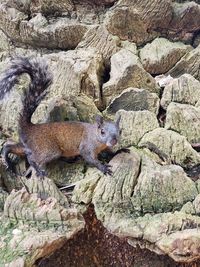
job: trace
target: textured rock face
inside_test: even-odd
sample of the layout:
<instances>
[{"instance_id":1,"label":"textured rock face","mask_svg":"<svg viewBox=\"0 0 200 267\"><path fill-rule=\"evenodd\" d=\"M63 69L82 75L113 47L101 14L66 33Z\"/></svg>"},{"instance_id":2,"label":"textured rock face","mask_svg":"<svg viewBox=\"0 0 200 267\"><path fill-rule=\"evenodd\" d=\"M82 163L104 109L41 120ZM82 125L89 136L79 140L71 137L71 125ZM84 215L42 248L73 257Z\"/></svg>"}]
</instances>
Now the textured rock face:
<instances>
[{"instance_id":1,"label":"textured rock face","mask_svg":"<svg viewBox=\"0 0 200 267\"><path fill-rule=\"evenodd\" d=\"M151 92L159 93L159 88L156 84L152 76L144 70L140 61L138 57L134 54L126 49L122 49L111 57L111 65L110 80L104 84L103 89L103 93L106 103L109 103L113 96L121 93L123 89L130 87L142 88L147 89Z\"/></svg>"},{"instance_id":2,"label":"textured rock face","mask_svg":"<svg viewBox=\"0 0 200 267\"><path fill-rule=\"evenodd\" d=\"M174 80L170 84L165 87L164 90L161 101L161 105L165 110L170 103L171 102L176 102L184 104L197 105L198 105L200 90L200 82L197 80L192 76L188 74L185 74Z\"/></svg>"},{"instance_id":3,"label":"textured rock face","mask_svg":"<svg viewBox=\"0 0 200 267\"><path fill-rule=\"evenodd\" d=\"M54 267L58 265L75 267L102 266L175 267L179 266L178 262L200 262L199 228L200 224L200 183L199 176L200 155L196 150L200 141L200 102L199 97L200 85L200 50L199 41L200 19L200 1L142 0L94 0L60 0L56 1L44 0L0 0L0 73L8 67L10 57L21 56L41 56L47 61L54 77L53 83L46 97L38 107L32 118L32 123L40 123L58 121L75 121L94 122L94 117L98 114L113 120L120 116L120 140L113 150L119 152L114 156L104 152L98 158L105 164L110 164L113 172L113 176L106 176L82 160L70 164L64 158L48 164L47 169L48 176L41 180L32 173L29 180L22 176L28 167L24 159L10 154L9 158L16 168L17 175L7 171L1 156L0 159L0 266L40 266L39 259L53 255L42 262ZM23 76L10 94L0 104L0 152L7 139L9 144L18 139L18 118L22 105L21 97L30 80L27 76ZM131 153L120 151L120 148L129 148ZM152 255L146 258L146 253Z\"/></svg>"},{"instance_id":4,"label":"textured rock face","mask_svg":"<svg viewBox=\"0 0 200 267\"><path fill-rule=\"evenodd\" d=\"M147 90L143 89L132 88L128 88L123 91L120 95L113 99L108 107L107 106L106 112L109 114L115 114L118 110L122 109L127 111L131 111L148 110L156 114L158 113L159 105L159 98L156 93L151 93Z\"/></svg>"},{"instance_id":5,"label":"textured rock face","mask_svg":"<svg viewBox=\"0 0 200 267\"><path fill-rule=\"evenodd\" d=\"M107 28L112 34L117 35L122 39L127 39L136 43L141 44L146 42L154 38L158 33L153 29L158 27L162 28L166 28L171 18L172 14L172 10L170 1L140 1L120 0L110 13L108 13L108 17ZM162 19L165 17L165 20Z\"/></svg>"},{"instance_id":6,"label":"textured rock face","mask_svg":"<svg viewBox=\"0 0 200 267\"><path fill-rule=\"evenodd\" d=\"M178 77L183 74L186 73L190 74L195 78L199 80L200 80L199 65L200 59L199 61L200 55L200 44L198 47L193 50L189 52L183 57L180 60L169 72L173 77Z\"/></svg>"},{"instance_id":7,"label":"textured rock face","mask_svg":"<svg viewBox=\"0 0 200 267\"><path fill-rule=\"evenodd\" d=\"M190 105L174 103L172 103L168 106L167 110L166 123L165 128L173 130L185 136L189 142L198 143L200 140L200 135L199 131L200 127L200 109Z\"/></svg>"},{"instance_id":8,"label":"textured rock face","mask_svg":"<svg viewBox=\"0 0 200 267\"><path fill-rule=\"evenodd\" d=\"M146 71L147 71L152 74L156 74L165 73L169 70L178 62L181 57L193 48L190 46L184 45L183 43L179 42L175 43L171 42L164 38L157 38L150 44L148 44L144 46L145 47L140 50L140 55L141 61Z\"/></svg>"}]
</instances>

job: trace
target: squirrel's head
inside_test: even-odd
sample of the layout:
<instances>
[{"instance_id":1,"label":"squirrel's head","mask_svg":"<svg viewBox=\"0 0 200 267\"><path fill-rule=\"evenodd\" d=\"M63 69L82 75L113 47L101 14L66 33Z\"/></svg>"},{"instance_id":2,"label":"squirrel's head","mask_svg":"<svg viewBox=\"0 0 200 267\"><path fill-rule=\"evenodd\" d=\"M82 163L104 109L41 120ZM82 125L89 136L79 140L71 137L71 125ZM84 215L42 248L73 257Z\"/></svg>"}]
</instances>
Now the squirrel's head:
<instances>
[{"instance_id":1,"label":"squirrel's head","mask_svg":"<svg viewBox=\"0 0 200 267\"><path fill-rule=\"evenodd\" d=\"M102 119L104 118L99 115L97 115L96 118L97 127L98 135L98 141L102 143L107 145L108 147L112 147L117 144L119 137L121 133L119 126L119 124L121 116L118 117L116 121L117 122L111 122L105 121Z\"/></svg>"}]
</instances>

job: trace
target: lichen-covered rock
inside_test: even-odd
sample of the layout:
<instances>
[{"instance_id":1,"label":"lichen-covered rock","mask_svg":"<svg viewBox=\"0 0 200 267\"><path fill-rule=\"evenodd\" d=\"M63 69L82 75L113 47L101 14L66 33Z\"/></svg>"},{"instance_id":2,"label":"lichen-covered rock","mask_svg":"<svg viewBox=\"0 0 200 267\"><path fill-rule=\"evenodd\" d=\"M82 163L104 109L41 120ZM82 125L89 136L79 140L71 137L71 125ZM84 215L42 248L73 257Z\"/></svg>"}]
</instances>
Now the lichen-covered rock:
<instances>
[{"instance_id":1,"label":"lichen-covered rock","mask_svg":"<svg viewBox=\"0 0 200 267\"><path fill-rule=\"evenodd\" d=\"M155 114L149 111L143 110L145 111L127 111L121 110L117 112L117 116L121 115L120 126L122 132L119 143L119 144L116 146L121 148L130 146L135 145L137 146L142 137L148 132L152 131L154 129L159 127L159 125Z\"/></svg>"},{"instance_id":2,"label":"lichen-covered rock","mask_svg":"<svg viewBox=\"0 0 200 267\"><path fill-rule=\"evenodd\" d=\"M49 63L54 76L54 80L49 92L48 96L49 98L61 95L64 97L68 97L72 95L76 96L82 93L93 98L96 104L100 105L101 100L100 91L101 82L100 78L104 68L102 55L98 53L93 49L78 49L73 51L70 50L66 52L53 53L44 57L49 61Z\"/></svg>"},{"instance_id":3,"label":"lichen-covered rock","mask_svg":"<svg viewBox=\"0 0 200 267\"><path fill-rule=\"evenodd\" d=\"M166 155L169 161L182 166L185 167L190 167L195 165L199 163L200 161L200 156L192 147L185 137L181 135L176 132L162 128L157 128L152 131L147 133L144 135L139 143L139 147L146 147L150 149L149 145L152 144L156 146L160 151Z\"/></svg>"},{"instance_id":4,"label":"lichen-covered rock","mask_svg":"<svg viewBox=\"0 0 200 267\"><path fill-rule=\"evenodd\" d=\"M152 212L156 213L161 212L165 212L180 209L183 204L194 199L198 193L194 182L189 178L186 175L181 167L174 165L161 166L158 164L148 159L143 158L141 166L141 171L138 178L137 183L134 189L132 196L133 205L139 210L144 213Z\"/></svg>"},{"instance_id":5,"label":"lichen-covered rock","mask_svg":"<svg viewBox=\"0 0 200 267\"><path fill-rule=\"evenodd\" d=\"M186 203L193 201L198 194L198 192L194 182L187 177L181 167L173 165L161 166L153 161L135 151L129 154L125 153L119 154L110 161L113 171L113 175L112 179L102 174L99 179L96 174L93 175L94 179L90 178L81 181L75 189L73 199L77 203L87 203L91 201L94 205L97 218L101 220L106 228L112 233L122 238L126 238L129 244L135 246L139 245L142 248L146 248L159 254L168 254L168 249L164 247L164 240L171 237L171 234L182 233L188 229L188 236L192 237L194 231L196 231L200 222L199 217L177 211ZM186 261L193 260L196 256L196 247L190 247L191 243L187 243L182 246L182 249L191 251L189 255L185 255L181 260ZM172 253L175 260L180 262L180 255ZM177 242L176 237L173 242Z\"/></svg>"},{"instance_id":6,"label":"lichen-covered rock","mask_svg":"<svg viewBox=\"0 0 200 267\"><path fill-rule=\"evenodd\" d=\"M123 90L121 94L113 99L110 104L106 109L106 113L111 114L115 114L118 110L122 109L127 111L131 111L148 110L156 114L158 113L159 105L159 97L154 93L150 93L148 90L135 88L130 88Z\"/></svg>"},{"instance_id":7,"label":"lichen-covered rock","mask_svg":"<svg viewBox=\"0 0 200 267\"><path fill-rule=\"evenodd\" d=\"M0 189L0 212L4 211L3 210L6 199L8 197L8 193L1 188Z\"/></svg>"},{"instance_id":8,"label":"lichen-covered rock","mask_svg":"<svg viewBox=\"0 0 200 267\"><path fill-rule=\"evenodd\" d=\"M75 208L71 207L72 208L61 206L58 202L58 200L52 197L47 197L39 198L37 193L28 194L25 190L22 190L17 192L13 191L9 196L6 201L4 209L4 216L2 222L4 222L0 232L0 241L1 245L0 258L0 264L2 265L15 263L22 257L25 263L25 266L33 266L37 259L47 256L59 248L70 238L84 227L84 223L82 217ZM13 224L9 224L9 220Z\"/></svg>"},{"instance_id":9,"label":"lichen-covered rock","mask_svg":"<svg viewBox=\"0 0 200 267\"><path fill-rule=\"evenodd\" d=\"M185 73L191 74L193 77L199 80L200 80L200 45L194 49L183 56L176 64L168 73L173 77L175 78L180 76L184 74Z\"/></svg>"},{"instance_id":10,"label":"lichen-covered rock","mask_svg":"<svg viewBox=\"0 0 200 267\"><path fill-rule=\"evenodd\" d=\"M199 30L200 28L200 6L198 2L198 4L193 1L191 1L184 3L176 3L175 0L172 5L173 9L173 16L169 26L168 35L169 37L174 39L175 40L180 40L188 42L192 41L193 33Z\"/></svg>"},{"instance_id":11,"label":"lichen-covered rock","mask_svg":"<svg viewBox=\"0 0 200 267\"><path fill-rule=\"evenodd\" d=\"M56 2L53 2L49 0L41 0L39 1L30 1L30 11L33 13L40 13L48 15L50 14L61 13L66 12L66 13L71 11L75 8L74 7L73 1L69 0L60 0Z\"/></svg>"},{"instance_id":12,"label":"lichen-covered rock","mask_svg":"<svg viewBox=\"0 0 200 267\"><path fill-rule=\"evenodd\" d=\"M199 230L197 229L185 229L187 230L178 231L167 236L157 242L157 246L168 255L172 258L177 261L182 262L186 261L187 262L194 261L198 259L199 259L199 253L200 243Z\"/></svg>"},{"instance_id":13,"label":"lichen-covered rock","mask_svg":"<svg viewBox=\"0 0 200 267\"><path fill-rule=\"evenodd\" d=\"M170 103L167 109L166 121L165 128L168 129L173 130L177 132L186 137L188 141L192 143L196 143L200 142L200 108L195 107L191 105L181 104L171 102L173 103Z\"/></svg>"},{"instance_id":14,"label":"lichen-covered rock","mask_svg":"<svg viewBox=\"0 0 200 267\"><path fill-rule=\"evenodd\" d=\"M93 122L96 114L101 114L94 103L92 98L88 97L84 94L81 94L77 96L71 96L67 97L57 96L51 98L46 101L43 101L39 107L38 107L36 112L34 113L32 121L36 123L42 122L69 121L78 121Z\"/></svg>"},{"instance_id":15,"label":"lichen-covered rock","mask_svg":"<svg viewBox=\"0 0 200 267\"><path fill-rule=\"evenodd\" d=\"M82 48L86 49L91 48L95 48L98 52L102 54L103 58L106 60L106 64L108 64L108 62L111 56L120 50L120 46L121 42L119 38L119 37L110 34L104 25L100 25L102 26L97 26L87 31L83 38L81 42L79 43L77 48Z\"/></svg>"},{"instance_id":16,"label":"lichen-covered rock","mask_svg":"<svg viewBox=\"0 0 200 267\"><path fill-rule=\"evenodd\" d=\"M164 38L156 38L152 43L146 44L140 51L140 55L141 61L143 66L146 71L152 74L160 74L165 73L171 69L181 58L181 57L187 53L187 52L192 50L192 46L186 45L180 42L171 42L168 40Z\"/></svg>"},{"instance_id":17,"label":"lichen-covered rock","mask_svg":"<svg viewBox=\"0 0 200 267\"><path fill-rule=\"evenodd\" d=\"M135 1L127 0L120 0L114 7L107 15L107 21L106 25L109 31L113 34L119 36L123 40L127 40L132 41L138 44L142 44L152 39L160 34L154 29L165 29L169 23L172 16L172 12L171 1L165 1L161 0L153 1L143 1L139 0Z\"/></svg>"},{"instance_id":18,"label":"lichen-covered rock","mask_svg":"<svg viewBox=\"0 0 200 267\"><path fill-rule=\"evenodd\" d=\"M165 87L163 93L161 101L161 106L165 109L167 109L168 105L172 102L176 102L184 104L196 105L199 100L200 90L200 82L194 78L194 77L189 74L184 74L178 78L173 80L170 84Z\"/></svg>"},{"instance_id":19,"label":"lichen-covered rock","mask_svg":"<svg viewBox=\"0 0 200 267\"><path fill-rule=\"evenodd\" d=\"M150 74L145 71L138 57L132 52L125 49L121 49L120 51L115 54L111 57L111 65L110 80L103 85L103 96L105 100L106 104L107 104L111 101L113 97L121 93L125 89L129 87L133 87L147 89L151 92L157 93L159 92L159 88L154 79Z\"/></svg>"},{"instance_id":20,"label":"lichen-covered rock","mask_svg":"<svg viewBox=\"0 0 200 267\"><path fill-rule=\"evenodd\" d=\"M52 49L72 49L76 47L81 40L83 36L88 29L88 25L75 21L70 21L66 17L59 20L53 20L48 22L44 17L40 14L30 20L28 18L25 14L19 11L12 7L10 8L4 4L0 4L0 25L1 29L7 33L7 34L13 41L30 45L37 47L46 47Z\"/></svg>"}]
</instances>

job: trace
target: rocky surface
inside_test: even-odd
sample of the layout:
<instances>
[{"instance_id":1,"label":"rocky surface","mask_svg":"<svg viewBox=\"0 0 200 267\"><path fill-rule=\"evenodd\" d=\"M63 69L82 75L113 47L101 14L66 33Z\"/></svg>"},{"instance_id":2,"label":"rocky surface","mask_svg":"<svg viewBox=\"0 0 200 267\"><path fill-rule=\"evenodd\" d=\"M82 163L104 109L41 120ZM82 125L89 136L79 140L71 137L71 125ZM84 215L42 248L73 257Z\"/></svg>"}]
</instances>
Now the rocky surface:
<instances>
[{"instance_id":1,"label":"rocky surface","mask_svg":"<svg viewBox=\"0 0 200 267\"><path fill-rule=\"evenodd\" d=\"M46 59L55 79L45 99L39 106L33 116L32 121L36 123L71 120L89 122L94 122L94 115L99 114L112 120L121 115L120 127L121 133L120 140L114 149L115 153L122 148L130 148L130 153L121 152L111 157L104 152L99 159L110 164L113 172L113 176L106 176L80 159L72 164L62 159L47 165L48 177L40 181L33 173L28 180L23 175L27 167L24 159L10 155L11 160L16 167L17 175L7 171L0 157L0 217L1 221L0 234L0 266L101 266L178 267L182 263L188 267L199 266L200 238L199 234L200 216L200 156L191 144L200 142L200 102L199 98L200 84L200 48L199 41L200 19L200 1L142 0L133 1L129 0L83 0L36 1L24 0L0 0L0 72L7 68L11 57L20 56L40 56ZM10 95L0 102L0 152L7 139L11 142L18 140L18 117L22 106L21 97L29 82L29 78L22 76Z\"/></svg>"},{"instance_id":2,"label":"rocky surface","mask_svg":"<svg viewBox=\"0 0 200 267\"><path fill-rule=\"evenodd\" d=\"M192 47L184 44L180 42L171 42L168 40L164 38L156 38L150 44L146 44L140 51L140 55L141 61L146 71L147 71L152 74L156 74L165 73L173 67L181 58L184 55L189 51L192 50Z\"/></svg>"}]
</instances>

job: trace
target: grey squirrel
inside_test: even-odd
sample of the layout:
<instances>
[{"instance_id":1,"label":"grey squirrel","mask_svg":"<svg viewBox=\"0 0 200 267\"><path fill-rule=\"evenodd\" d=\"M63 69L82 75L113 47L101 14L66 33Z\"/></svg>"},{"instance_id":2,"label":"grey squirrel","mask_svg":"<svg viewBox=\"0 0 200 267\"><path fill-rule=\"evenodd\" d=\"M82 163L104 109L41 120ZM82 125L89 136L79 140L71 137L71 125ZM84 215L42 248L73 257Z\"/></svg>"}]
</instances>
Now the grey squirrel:
<instances>
[{"instance_id":1,"label":"grey squirrel","mask_svg":"<svg viewBox=\"0 0 200 267\"><path fill-rule=\"evenodd\" d=\"M7 93L9 93L17 82L20 75L24 73L29 74L31 81L28 90L25 90L24 95L22 100L23 106L19 119L19 133L20 143L16 144L8 144L3 147L3 157L8 167L10 166L8 155L10 153L18 155L26 155L28 162L36 171L37 176L42 177L46 175L45 168L46 164L56 159L63 157L72 157L81 156L86 162L95 166L103 173L111 175L112 173L110 165L101 163L97 157L99 153L107 148L113 147L118 141L120 134L119 121L120 123L120 117L114 122L104 121L101 116L96 116L96 123L75 122L71 121L67 122L57 122L38 124L32 124L31 119L32 115L37 107L47 94L47 90L52 82L52 74L49 72L47 63L42 58L33 58L22 57L12 60L10 66L5 72L0 82L0 100L2 100Z\"/></svg>"}]
</instances>

